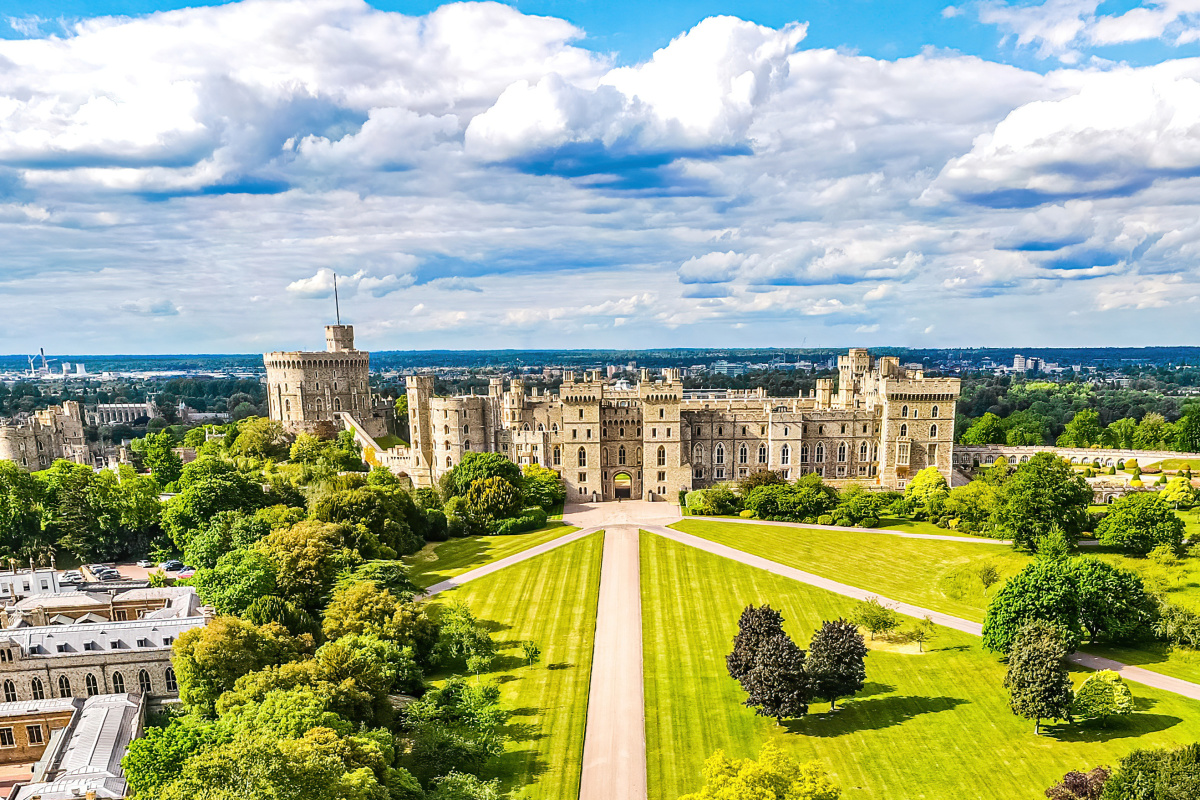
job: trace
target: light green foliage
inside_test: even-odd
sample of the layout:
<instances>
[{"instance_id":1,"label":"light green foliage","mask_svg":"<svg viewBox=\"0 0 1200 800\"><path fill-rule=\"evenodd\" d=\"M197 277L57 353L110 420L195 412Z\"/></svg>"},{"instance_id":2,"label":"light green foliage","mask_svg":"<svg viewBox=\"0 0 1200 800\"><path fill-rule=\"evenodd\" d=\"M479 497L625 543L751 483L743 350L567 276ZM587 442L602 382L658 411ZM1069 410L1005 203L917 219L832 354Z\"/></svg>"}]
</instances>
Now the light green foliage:
<instances>
[{"instance_id":1,"label":"light green foliage","mask_svg":"<svg viewBox=\"0 0 1200 800\"><path fill-rule=\"evenodd\" d=\"M51 542L50 538L42 533L40 509L42 498L42 483L10 461L0 461L0 558L15 558L22 562L36 555L40 555Z\"/></svg>"},{"instance_id":2,"label":"light green foliage","mask_svg":"<svg viewBox=\"0 0 1200 800\"><path fill-rule=\"evenodd\" d=\"M1076 541L1088 523L1087 508L1092 498L1092 492L1086 481L1075 473L1068 462L1050 453L1038 453L1027 462L1021 464L1001 487L994 521L999 528L1007 533L1018 548L1033 549L1037 540L1057 527L1072 541Z\"/></svg>"},{"instance_id":3,"label":"light green foliage","mask_svg":"<svg viewBox=\"0 0 1200 800\"><path fill-rule=\"evenodd\" d=\"M688 509L692 514L707 515L728 515L738 513L743 501L728 486L720 485L707 489L695 490L687 493L686 500Z\"/></svg>"},{"instance_id":4,"label":"light green foliage","mask_svg":"<svg viewBox=\"0 0 1200 800\"><path fill-rule=\"evenodd\" d=\"M730 759L723 750L717 751L705 763L703 771L704 785L700 791L683 796L680 800L825 800L839 800L841 793L821 764L815 761L802 764L774 744L769 742L763 745L758 759Z\"/></svg>"},{"instance_id":5,"label":"light green foliage","mask_svg":"<svg viewBox=\"0 0 1200 800\"><path fill-rule=\"evenodd\" d=\"M1192 800L1200 795L1200 744L1195 743L1174 749L1154 748L1138 748L1122 757L1116 769L1105 785L1101 800Z\"/></svg>"},{"instance_id":6,"label":"light green foliage","mask_svg":"<svg viewBox=\"0 0 1200 800\"><path fill-rule=\"evenodd\" d=\"M1172 427L1159 412L1151 412L1146 414L1138 424L1134 437L1134 445L1137 450L1165 450L1172 449L1174 434Z\"/></svg>"},{"instance_id":7,"label":"light green foliage","mask_svg":"<svg viewBox=\"0 0 1200 800\"><path fill-rule=\"evenodd\" d=\"M422 661L427 659L438 636L438 628L428 616L424 605L397 597L371 580L363 580L348 584L336 590L324 614L323 631L327 638L334 639L352 634L371 635L405 646L412 646Z\"/></svg>"},{"instance_id":8,"label":"light green foliage","mask_svg":"<svg viewBox=\"0 0 1200 800\"><path fill-rule=\"evenodd\" d=\"M1066 424L1064 432L1058 439L1058 445L1065 447L1089 447L1095 444L1099 444L1102 438L1102 428L1098 412L1091 409L1085 409L1077 412L1070 422Z\"/></svg>"},{"instance_id":9,"label":"light green foliage","mask_svg":"<svg viewBox=\"0 0 1200 800\"><path fill-rule=\"evenodd\" d=\"M275 594L277 590L276 575L276 564L263 553L255 549L239 548L226 553L219 558L214 567L201 567L191 581L204 602L214 607L219 614L240 614L262 597Z\"/></svg>"},{"instance_id":10,"label":"light green foliage","mask_svg":"<svg viewBox=\"0 0 1200 800\"><path fill-rule=\"evenodd\" d=\"M423 536L427 526L425 517L407 492L398 486L369 485L325 492L313 499L310 516L317 521L342 523L363 528L358 538L377 544L377 553L367 553L363 547L358 548L364 557L393 557L417 552L424 543Z\"/></svg>"},{"instance_id":11,"label":"light green foliage","mask_svg":"<svg viewBox=\"0 0 1200 800\"><path fill-rule=\"evenodd\" d=\"M530 667L539 660L541 655L541 649L537 643L531 640L522 641L522 654Z\"/></svg>"},{"instance_id":12,"label":"light green foliage","mask_svg":"<svg viewBox=\"0 0 1200 800\"><path fill-rule=\"evenodd\" d=\"M496 646L489 633L476 619L467 605L459 603L455 603L444 610L440 619L440 631L435 653L441 663L465 662L474 667L485 667L495 655ZM471 668L475 673L482 669Z\"/></svg>"},{"instance_id":13,"label":"light green foliage","mask_svg":"<svg viewBox=\"0 0 1200 800\"><path fill-rule=\"evenodd\" d=\"M502 800L498 779L486 782L473 775L456 772L452 772L447 775L436 780L434 790L427 796L429 800Z\"/></svg>"},{"instance_id":14,"label":"light green foliage","mask_svg":"<svg viewBox=\"0 0 1200 800\"><path fill-rule=\"evenodd\" d=\"M522 499L518 486L501 476L476 479L470 486L466 494L467 511L472 523L482 530L490 530L499 520L514 516L522 509Z\"/></svg>"},{"instance_id":15,"label":"light green foliage","mask_svg":"<svg viewBox=\"0 0 1200 800\"><path fill-rule=\"evenodd\" d=\"M974 480L969 483L950 490L943 507L945 514L959 520L958 530L974 532L982 531L987 529L997 506L998 494L997 488L984 480Z\"/></svg>"},{"instance_id":16,"label":"light green foliage","mask_svg":"<svg viewBox=\"0 0 1200 800\"><path fill-rule=\"evenodd\" d=\"M896 629L900 624L900 617L895 610L882 604L876 596L863 601L858 602L850 619L858 625L867 629L870 633L873 641L878 634L887 633Z\"/></svg>"},{"instance_id":17,"label":"light green foliage","mask_svg":"<svg viewBox=\"0 0 1200 800\"><path fill-rule=\"evenodd\" d=\"M178 482L180 493L164 505L162 512L163 527L180 550L184 550L196 532L221 511L254 511L264 506L267 497L260 486L230 463L216 458L201 458L185 466Z\"/></svg>"},{"instance_id":18,"label":"light green foliage","mask_svg":"<svg viewBox=\"0 0 1200 800\"><path fill-rule=\"evenodd\" d=\"M1073 717L1100 720L1102 724L1106 724L1109 718L1115 716L1128 716L1133 712L1134 702L1130 690L1116 672L1109 670L1101 670L1088 676L1075 692L1071 710Z\"/></svg>"},{"instance_id":19,"label":"light green foliage","mask_svg":"<svg viewBox=\"0 0 1200 800\"><path fill-rule=\"evenodd\" d=\"M1181 546L1184 533L1184 523L1175 513L1170 503L1156 493L1146 492L1137 492L1125 495L1112 504L1109 512L1097 528L1097 536L1103 544L1119 548L1128 553L1143 555L1158 545L1167 545L1177 548Z\"/></svg>"},{"instance_id":20,"label":"light green foliage","mask_svg":"<svg viewBox=\"0 0 1200 800\"><path fill-rule=\"evenodd\" d=\"M962 435L961 442L968 445L1005 444L1007 433L1001 419L991 412L987 412L970 426Z\"/></svg>"},{"instance_id":21,"label":"light green foliage","mask_svg":"<svg viewBox=\"0 0 1200 800\"><path fill-rule=\"evenodd\" d=\"M920 470L905 487L905 498L913 503L918 510L928 514L940 507L949 494L949 488L944 478L936 468L931 466Z\"/></svg>"},{"instance_id":22,"label":"light green foliage","mask_svg":"<svg viewBox=\"0 0 1200 800\"><path fill-rule=\"evenodd\" d=\"M937 628L930 617L927 616L903 633L911 641L918 642L919 652L923 652L925 644L935 638L937 632Z\"/></svg>"},{"instance_id":23,"label":"light green foliage","mask_svg":"<svg viewBox=\"0 0 1200 800\"><path fill-rule=\"evenodd\" d=\"M180 456L173 451L179 442L168 432L164 431L157 434L148 433L144 439L135 441L134 445L142 444L133 448L141 453L144 465L151 470L153 476L160 486L165 486L178 480L182 472L183 465Z\"/></svg>"},{"instance_id":24,"label":"light green foliage","mask_svg":"<svg viewBox=\"0 0 1200 800\"><path fill-rule=\"evenodd\" d=\"M514 487L520 485L521 473L520 468L506 457L498 453L484 453L472 451L463 454L462 460L443 476L441 483L443 500L456 496L466 496L476 480L491 478L502 478Z\"/></svg>"},{"instance_id":25,"label":"light green foliage","mask_svg":"<svg viewBox=\"0 0 1200 800\"><path fill-rule=\"evenodd\" d=\"M833 510L837 502L837 492L831 487L824 485L818 475L811 473L789 485L766 485L753 489L745 499L745 506L754 511L758 519L770 520L812 522L818 517Z\"/></svg>"},{"instance_id":26,"label":"light green foliage","mask_svg":"<svg viewBox=\"0 0 1200 800\"><path fill-rule=\"evenodd\" d=\"M1035 721L1035 734L1040 734L1041 719L1069 719L1073 699L1072 684L1064 662L1068 649L1063 630L1054 624L1040 620L1027 623L1018 631L1009 654L1008 667L1004 683L1010 694L1010 708L1014 714Z\"/></svg>"},{"instance_id":27,"label":"light green foliage","mask_svg":"<svg viewBox=\"0 0 1200 800\"><path fill-rule=\"evenodd\" d=\"M866 520L877 520L884 513L884 500L879 493L870 491L857 484L851 484L840 492L838 504L833 514L836 523L842 525L858 525Z\"/></svg>"},{"instance_id":28,"label":"light green foliage","mask_svg":"<svg viewBox=\"0 0 1200 800\"><path fill-rule=\"evenodd\" d=\"M207 524L194 535L185 548L185 562L198 569L213 567L222 556L236 549L246 548L270 532L270 525L256 514L249 515L241 511L223 511L217 513Z\"/></svg>"},{"instance_id":29,"label":"light green foliage","mask_svg":"<svg viewBox=\"0 0 1200 800\"><path fill-rule=\"evenodd\" d=\"M143 736L133 740L121 760L121 765L126 779L135 796L149 798L157 797L161 789L179 776L185 762L209 737L208 727L193 718L187 717L173 722L165 728L148 727Z\"/></svg>"},{"instance_id":30,"label":"light green foliage","mask_svg":"<svg viewBox=\"0 0 1200 800\"><path fill-rule=\"evenodd\" d=\"M280 623L294 636L309 634L315 638L320 631L320 626L312 615L296 604L274 595L261 595L246 607L242 615L244 619L256 625L261 626L271 623Z\"/></svg>"},{"instance_id":31,"label":"light green foliage","mask_svg":"<svg viewBox=\"0 0 1200 800\"><path fill-rule=\"evenodd\" d=\"M238 435L230 449L232 453L259 459L277 459L283 457L287 451L282 423L263 417L250 417L238 421Z\"/></svg>"},{"instance_id":32,"label":"light green foliage","mask_svg":"<svg viewBox=\"0 0 1200 800\"><path fill-rule=\"evenodd\" d=\"M1137 426L1137 422L1131 418L1122 418L1112 421L1105 430L1102 439L1103 446L1119 449L1133 449Z\"/></svg>"},{"instance_id":33,"label":"light green foliage","mask_svg":"<svg viewBox=\"0 0 1200 800\"><path fill-rule=\"evenodd\" d=\"M535 505L548 510L558 504L564 502L566 493L559 476L555 471L537 464L529 464L524 467L521 482L521 492L526 505Z\"/></svg>"},{"instance_id":34,"label":"light green foliage","mask_svg":"<svg viewBox=\"0 0 1200 800\"><path fill-rule=\"evenodd\" d=\"M330 591L338 574L346 569L355 567L362 558L344 544L349 531L342 525L312 521L304 521L291 527L276 530L255 544L254 549L263 555L274 566L278 594L314 611Z\"/></svg>"},{"instance_id":35,"label":"light green foliage","mask_svg":"<svg viewBox=\"0 0 1200 800\"><path fill-rule=\"evenodd\" d=\"M409 725L414 729L412 756L415 774L428 786L435 777L454 771L478 775L488 759L503 752L507 738L502 729L508 715L499 705L499 686L489 683L470 683L461 677L452 677L443 684L430 690L419 700L406 707L405 714Z\"/></svg>"},{"instance_id":36,"label":"light green foliage","mask_svg":"<svg viewBox=\"0 0 1200 800\"><path fill-rule=\"evenodd\" d=\"M1179 476L1169 480L1159 496L1162 500L1175 508L1190 508L1197 503L1197 498L1200 494L1191 484L1187 477Z\"/></svg>"}]
</instances>

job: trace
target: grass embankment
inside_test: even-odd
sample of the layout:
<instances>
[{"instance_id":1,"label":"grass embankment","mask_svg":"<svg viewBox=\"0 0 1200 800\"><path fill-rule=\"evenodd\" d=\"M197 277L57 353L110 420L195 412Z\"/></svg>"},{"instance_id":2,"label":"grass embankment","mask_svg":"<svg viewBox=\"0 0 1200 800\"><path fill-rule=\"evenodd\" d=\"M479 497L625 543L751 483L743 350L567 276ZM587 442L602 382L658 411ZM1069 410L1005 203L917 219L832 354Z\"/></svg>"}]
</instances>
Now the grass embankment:
<instances>
[{"instance_id":1,"label":"grass embankment","mask_svg":"<svg viewBox=\"0 0 1200 800\"><path fill-rule=\"evenodd\" d=\"M928 521L918 521L906 518L889 517L880 519L876 528L909 533L925 534L947 536L953 536L971 539L988 538L947 528L942 528Z\"/></svg>"},{"instance_id":2,"label":"grass embankment","mask_svg":"<svg viewBox=\"0 0 1200 800\"><path fill-rule=\"evenodd\" d=\"M397 446L402 446L407 447L409 443L398 436L392 435L387 435L374 439L381 449L387 450Z\"/></svg>"},{"instance_id":3,"label":"grass embankment","mask_svg":"<svg viewBox=\"0 0 1200 800\"><path fill-rule=\"evenodd\" d=\"M1089 725L1045 726L1046 735L1035 737L1032 723L1011 715L1003 685L1004 666L994 655L981 651L978 639L941 628L925 655L872 651L867 660L866 690L830 717L819 702L808 718L779 727L741 705L744 695L723 664L744 605L768 602L783 613L789 633L804 647L820 621L850 614L853 601L644 533L642 537L642 583L649 788L651 800L671 800L700 787L702 762L720 747L733 757L756 757L763 742L772 739L801 760L818 759L833 773L846 798L989 798L1019 800L1035 797L1069 770L1114 763L1134 746L1184 744L1200 737L1200 712L1193 701L1131 684L1139 713L1105 730Z\"/></svg>"},{"instance_id":4,"label":"grass embankment","mask_svg":"<svg viewBox=\"0 0 1200 800\"><path fill-rule=\"evenodd\" d=\"M503 790L519 800L576 800L578 793L590 679L603 540L603 535L598 533L437 596L437 603L459 601L466 603L477 617L491 628L500 650L492 671L481 678L501 686L501 704L512 712L506 731L512 740L483 777L501 779ZM534 640L542 649L541 661L531 667L523 660L521 642Z\"/></svg>"},{"instance_id":5,"label":"grass embankment","mask_svg":"<svg viewBox=\"0 0 1200 800\"><path fill-rule=\"evenodd\" d=\"M907 539L876 534L744 525L685 519L671 527L789 566L873 592L885 597L978 622L983 621L986 605L1005 580L1031 560L1031 556L1013 550L1010 546ZM1096 548L1081 548L1080 555L1094 556L1140 573L1149 588L1164 594L1173 601L1200 611L1200 557L1183 558L1178 565L1163 569L1147 559L1131 558ZM1185 680L1200 683L1200 653L1151 642L1134 647L1086 646L1081 649ZM995 566L1000 579L985 595L978 568L987 562Z\"/></svg>"},{"instance_id":6,"label":"grass embankment","mask_svg":"<svg viewBox=\"0 0 1200 800\"><path fill-rule=\"evenodd\" d=\"M515 554L578 530L561 522L554 522L537 531L503 536L471 536L451 539L445 542L429 543L418 552L403 559L410 570L410 577L418 587L425 588L467 571Z\"/></svg>"}]
</instances>

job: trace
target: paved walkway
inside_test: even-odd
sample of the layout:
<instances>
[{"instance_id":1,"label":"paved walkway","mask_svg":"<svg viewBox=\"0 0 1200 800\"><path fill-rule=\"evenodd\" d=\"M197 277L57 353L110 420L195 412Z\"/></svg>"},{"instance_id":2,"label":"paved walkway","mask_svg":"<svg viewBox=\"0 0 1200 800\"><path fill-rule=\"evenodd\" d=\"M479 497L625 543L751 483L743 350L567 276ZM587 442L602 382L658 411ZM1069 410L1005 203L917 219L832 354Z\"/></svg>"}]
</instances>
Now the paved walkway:
<instances>
[{"instance_id":1,"label":"paved walkway","mask_svg":"<svg viewBox=\"0 0 1200 800\"><path fill-rule=\"evenodd\" d=\"M581 778L580 800L646 800L647 792L640 588L639 532L637 527L610 527L606 527Z\"/></svg>"},{"instance_id":2,"label":"paved walkway","mask_svg":"<svg viewBox=\"0 0 1200 800\"><path fill-rule=\"evenodd\" d=\"M561 536L555 539L458 575L433 585L426 589L423 596L429 597L491 574L505 568L545 553L562 546L578 540L598 531L599 527L591 527Z\"/></svg>"},{"instance_id":3,"label":"paved walkway","mask_svg":"<svg viewBox=\"0 0 1200 800\"><path fill-rule=\"evenodd\" d=\"M982 636L982 624L883 597L877 593L833 581L692 535L661 526L642 526L645 530L692 547L847 597L863 600L873 597L904 615L917 618L930 617L936 624L976 636ZM1068 657L1071 662L1092 669L1107 669L1115 671L1127 680L1194 699L1200 700L1200 685L1098 656L1077 652Z\"/></svg>"}]
</instances>

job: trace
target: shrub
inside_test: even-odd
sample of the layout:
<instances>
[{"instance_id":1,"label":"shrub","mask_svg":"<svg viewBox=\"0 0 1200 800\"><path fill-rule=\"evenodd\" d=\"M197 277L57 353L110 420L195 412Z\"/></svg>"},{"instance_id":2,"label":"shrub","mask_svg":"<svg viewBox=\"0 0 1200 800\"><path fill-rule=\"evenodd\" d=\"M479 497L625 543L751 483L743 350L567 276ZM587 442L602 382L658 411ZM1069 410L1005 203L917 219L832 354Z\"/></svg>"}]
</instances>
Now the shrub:
<instances>
[{"instance_id":1,"label":"shrub","mask_svg":"<svg viewBox=\"0 0 1200 800\"><path fill-rule=\"evenodd\" d=\"M756 518L756 513L751 509L746 509L740 512L739 511L739 516L743 518L752 519Z\"/></svg>"},{"instance_id":2,"label":"shrub","mask_svg":"<svg viewBox=\"0 0 1200 800\"><path fill-rule=\"evenodd\" d=\"M1130 486L1134 488L1140 488L1144 486L1144 482L1137 478L1135 478L1130 481Z\"/></svg>"},{"instance_id":3,"label":"shrub","mask_svg":"<svg viewBox=\"0 0 1200 800\"><path fill-rule=\"evenodd\" d=\"M869 528L874 528L878 526L879 522L877 518L869 517L865 518L858 523L858 527Z\"/></svg>"},{"instance_id":4,"label":"shrub","mask_svg":"<svg viewBox=\"0 0 1200 800\"><path fill-rule=\"evenodd\" d=\"M436 542L446 541L449 538L447 517L442 510L435 508L429 508L425 512L428 523L426 534L426 540Z\"/></svg>"},{"instance_id":5,"label":"shrub","mask_svg":"<svg viewBox=\"0 0 1200 800\"><path fill-rule=\"evenodd\" d=\"M819 516L817 520L817 524L822 525L828 526L833 524L833 517L827 514L824 514Z\"/></svg>"},{"instance_id":6,"label":"shrub","mask_svg":"<svg viewBox=\"0 0 1200 800\"><path fill-rule=\"evenodd\" d=\"M1110 512L1096 528L1097 537L1103 544L1118 547L1127 553L1145 555L1158 545L1168 545L1176 549L1181 546L1184 534L1184 524L1167 502L1156 493L1136 493L1124 496L1112 504Z\"/></svg>"}]
</instances>

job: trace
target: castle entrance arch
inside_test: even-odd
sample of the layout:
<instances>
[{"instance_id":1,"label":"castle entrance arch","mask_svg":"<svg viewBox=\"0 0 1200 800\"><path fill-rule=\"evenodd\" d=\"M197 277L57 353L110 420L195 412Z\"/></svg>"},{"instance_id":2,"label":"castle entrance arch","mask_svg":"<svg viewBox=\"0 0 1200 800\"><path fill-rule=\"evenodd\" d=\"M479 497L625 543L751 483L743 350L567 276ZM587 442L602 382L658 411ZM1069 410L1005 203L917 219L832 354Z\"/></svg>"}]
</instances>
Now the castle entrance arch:
<instances>
[{"instance_id":1,"label":"castle entrance arch","mask_svg":"<svg viewBox=\"0 0 1200 800\"><path fill-rule=\"evenodd\" d=\"M632 476L627 472L619 472L613 477L614 495L615 499L631 499L632 495Z\"/></svg>"}]
</instances>

